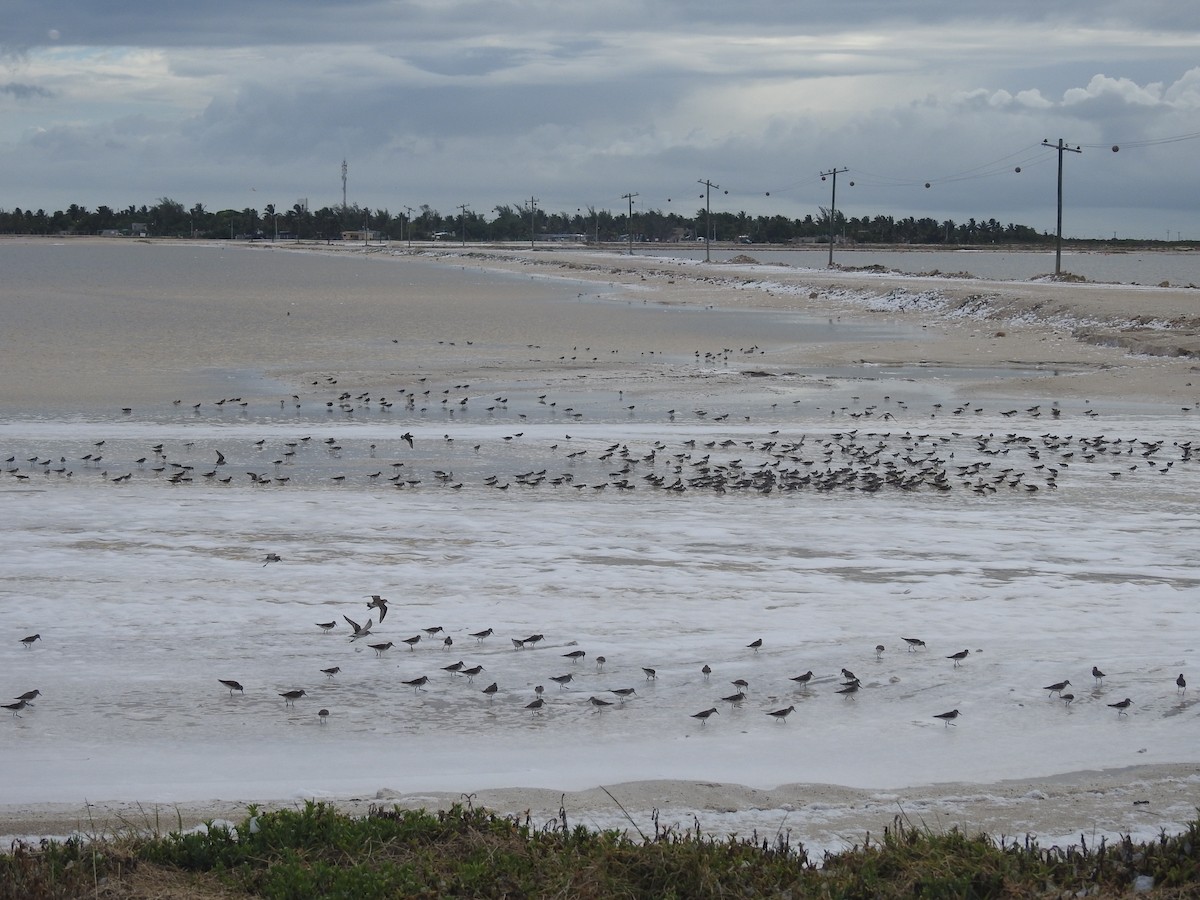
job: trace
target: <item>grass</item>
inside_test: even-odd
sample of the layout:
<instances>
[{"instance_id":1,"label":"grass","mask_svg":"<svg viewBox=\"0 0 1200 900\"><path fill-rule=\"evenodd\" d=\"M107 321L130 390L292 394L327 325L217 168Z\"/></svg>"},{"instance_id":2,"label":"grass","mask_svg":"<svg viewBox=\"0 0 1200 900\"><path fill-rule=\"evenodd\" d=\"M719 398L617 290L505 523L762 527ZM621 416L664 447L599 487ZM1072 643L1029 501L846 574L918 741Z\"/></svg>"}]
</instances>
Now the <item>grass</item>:
<instances>
[{"instance_id":1,"label":"grass","mask_svg":"<svg viewBox=\"0 0 1200 900\"><path fill-rule=\"evenodd\" d=\"M1008 840L915 828L898 818L877 838L866 837L861 845L814 860L784 834L718 839L653 823L653 833L599 832L569 824L566 813L540 827L521 817L501 816L467 805L436 813L374 807L367 816L355 819L317 802L303 808L265 813L254 810L234 829L211 822L207 830L161 834L138 832L115 838L75 838L65 842L17 843L0 858L0 900L41 900L45 898L332 898L437 897L722 898L731 897L924 898L1119 897L1152 879L1151 897L1200 897L1200 818L1181 833L1138 844L1127 838L1113 844L1043 849L1034 839Z\"/></svg>"}]
</instances>

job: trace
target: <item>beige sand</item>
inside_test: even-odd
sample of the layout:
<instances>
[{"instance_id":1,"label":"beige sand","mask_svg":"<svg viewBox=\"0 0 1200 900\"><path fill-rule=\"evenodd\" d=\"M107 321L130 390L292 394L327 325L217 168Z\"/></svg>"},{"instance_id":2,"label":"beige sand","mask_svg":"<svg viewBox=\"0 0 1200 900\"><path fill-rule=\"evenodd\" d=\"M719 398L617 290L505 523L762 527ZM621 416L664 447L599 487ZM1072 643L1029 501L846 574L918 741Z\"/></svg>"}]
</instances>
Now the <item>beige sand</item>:
<instances>
[{"instance_id":1,"label":"beige sand","mask_svg":"<svg viewBox=\"0 0 1200 900\"><path fill-rule=\"evenodd\" d=\"M975 279L886 275L864 272L814 272L767 265L677 263L658 258L565 251L439 251L435 258L458 265L541 273L629 286L641 300L649 290L658 302L711 306L781 308L832 317L880 318L921 324L928 336L919 342L841 343L803 348L806 365L918 363L929 366L987 366L1043 369L1045 375L977 388L1037 398L1045 395L1190 403L1200 396L1200 382L1193 383L1200 370L1200 293L1197 289L1061 282L1006 282ZM913 300L908 309L896 309L897 303L870 303L871 295L883 297L901 291ZM944 302L932 312L915 301L931 293ZM775 365L794 362L783 357Z\"/></svg>"},{"instance_id":2,"label":"beige sand","mask_svg":"<svg viewBox=\"0 0 1200 900\"><path fill-rule=\"evenodd\" d=\"M919 363L930 366L1017 367L1042 370L1045 375L967 386L966 391L998 391L1040 399L1048 395L1164 402L1190 406L1200 394L1200 294L1196 290L1083 284L986 282L980 280L881 276L862 273L804 272L768 266L679 264L645 257L609 256L583 251L442 251L424 250L420 264L470 266L624 286L630 297L674 304L795 309L832 317L886 318L926 326L922 341L804 346L804 364ZM651 811L659 810L661 824L691 828L696 821L706 833L774 834L791 828L793 839L821 848L848 845L879 831L899 814L912 824L1011 835L1060 835L1170 830L1193 817L1200 797L1200 765L1148 767L983 785L940 785L890 791L863 791L827 785L786 785L767 792L729 783L634 782L576 793L516 788L478 792L470 801L506 814L528 814L536 824L555 818L562 803L569 822L652 833ZM133 802L0 806L0 834L15 835L164 831L213 819L242 820L250 800L245 799L157 806ZM372 805L442 808L464 799L461 795L397 793L383 786L369 797L327 799L350 812L363 813ZM914 298L935 293L944 303L873 312L869 297L899 290ZM303 801L261 798L264 808L296 806ZM954 309L974 308L973 318L954 318ZM796 359L773 357L770 366L788 366ZM348 248L315 247L312 252L347 252Z\"/></svg>"}]
</instances>

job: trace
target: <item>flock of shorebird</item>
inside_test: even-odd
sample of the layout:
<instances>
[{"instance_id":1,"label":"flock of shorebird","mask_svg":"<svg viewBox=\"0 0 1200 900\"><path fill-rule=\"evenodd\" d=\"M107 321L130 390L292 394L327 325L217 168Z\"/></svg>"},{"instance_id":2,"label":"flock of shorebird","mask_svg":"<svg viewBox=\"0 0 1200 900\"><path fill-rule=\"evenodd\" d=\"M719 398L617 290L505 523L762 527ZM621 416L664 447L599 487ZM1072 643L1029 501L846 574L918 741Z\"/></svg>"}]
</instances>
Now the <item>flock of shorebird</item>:
<instances>
[{"instance_id":1,"label":"flock of shorebird","mask_svg":"<svg viewBox=\"0 0 1200 900\"><path fill-rule=\"evenodd\" d=\"M357 483L411 489L427 484L454 491L468 486L499 491L547 486L579 492L654 490L668 492L758 493L821 492L969 492L981 497L999 493L1027 495L1056 490L1071 466L1088 466L1115 479L1149 473L1168 475L1198 458L1200 443L1097 434L933 429L917 418L921 427L855 428L788 435L776 428L752 438L735 431L707 440L691 438L669 445L662 439L639 442L564 435L560 438L538 437L520 456L527 461L540 460L527 470L503 472L496 461L510 456L513 443L524 443L525 431L502 435L492 447L448 434L421 436L421 446L408 430L386 446L359 440L346 453L348 441L307 435L274 443L265 438L237 447L198 449L193 441L169 449L163 442L148 446L138 455L106 456L107 440L94 441L90 452L69 461L61 452L10 453L5 460L7 476L25 482L40 476L70 477L77 467L117 484L156 479L169 485L244 483L255 487ZM720 423L730 416L696 408L691 414L698 423ZM1018 410L997 410L999 415L1041 416L1040 405ZM954 408L948 415L982 414L982 406ZM907 405L888 396L882 402L899 413ZM492 403L507 408L508 397L496 396ZM862 416L880 408L878 404L862 407ZM487 473L484 462L490 458L496 468ZM558 463L557 472L544 464L552 459Z\"/></svg>"},{"instance_id":2,"label":"flock of shorebird","mask_svg":"<svg viewBox=\"0 0 1200 900\"><path fill-rule=\"evenodd\" d=\"M378 594L371 594L366 607L373 612L364 624L342 615L351 630L350 642L366 641L374 635L374 614L378 612L378 623L382 624L388 615L389 600ZM454 639L440 626L431 626L400 642L412 652L424 640L448 650L454 646ZM585 702L599 711L624 703L638 695L635 686L606 689L612 700L590 693ZM856 698L863 686L861 681L849 668L842 668L836 694L848 700ZM482 665L467 666L462 660L439 667L450 676L465 678L468 684L485 670ZM730 682L735 692L720 697L720 702L738 708L747 700L750 687L748 680L739 678ZM34 688L2 706L18 718L42 692ZM534 696L523 707L537 716L548 704L543 685L538 684L532 688ZM1072 681L1065 679L1042 688L1069 706L1076 696L1066 691ZM510 638L512 648L517 651L536 647L546 640L542 633L533 633L527 636ZM813 670L789 677L796 690L808 692L815 679ZM276 692L288 708L309 693L301 687ZM794 703L784 707L765 710L766 716L783 723L795 710ZM246 693L243 684L237 679L219 678L218 682L229 694ZM956 725L961 712L957 708L931 715L948 726ZM400 682L416 691L422 691L432 681L427 674ZM379 657L397 645L391 639L366 643ZM570 671L546 678L565 690L576 678ZM559 656L574 665L588 657L584 649L571 649ZM903 637L908 652L927 651L926 641L915 637ZM479 645L496 634L491 627L466 634ZM1107 705L1120 716L1126 714L1133 702L1129 697ZM703 724L720 711L715 705L690 715ZM944 656L957 668L971 653L965 649ZM502 691L495 681L480 690L490 702ZM343 671L339 664L320 669L320 673L330 680ZM20 643L28 650L41 638L40 632L21 638ZM657 681L658 669L643 665L641 672L647 681ZM324 634L337 629L338 621L313 623ZM762 637L745 644L745 649L757 654L764 645ZM1102 685L1107 674L1094 665L1091 673L1097 685ZM595 656L596 673L603 673L608 662L605 656ZM1188 686L1181 672L1175 682L1177 692L1182 695ZM706 684L714 671L706 662L699 670ZM324 706L317 713L320 723L325 724L332 713ZM881 643L874 648L876 660L883 656L886 648Z\"/></svg>"}]
</instances>

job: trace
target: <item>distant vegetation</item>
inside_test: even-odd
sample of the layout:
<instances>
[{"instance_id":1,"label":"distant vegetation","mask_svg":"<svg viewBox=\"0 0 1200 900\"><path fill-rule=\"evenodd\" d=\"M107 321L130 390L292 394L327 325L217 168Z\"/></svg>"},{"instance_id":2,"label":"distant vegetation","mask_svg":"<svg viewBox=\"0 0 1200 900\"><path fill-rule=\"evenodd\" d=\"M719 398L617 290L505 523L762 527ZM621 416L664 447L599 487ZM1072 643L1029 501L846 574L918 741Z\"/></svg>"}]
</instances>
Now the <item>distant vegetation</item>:
<instances>
[{"instance_id":1,"label":"distant vegetation","mask_svg":"<svg viewBox=\"0 0 1200 900\"><path fill-rule=\"evenodd\" d=\"M568 239L610 242L626 241L631 231L626 214L591 208L555 213L537 209L533 214L519 206L496 205L488 215L470 211L445 215L427 205L398 214L351 205L310 210L304 202L287 209L275 208L209 211L201 203L188 208L173 199L163 198L153 206L90 209L77 205L51 213L42 210L0 210L0 234L49 235L84 235L115 234L218 239L261 239L338 240L344 231L371 231L390 241L419 240L515 241L529 240L533 232L541 239ZM1023 225L971 218L963 223L926 218L848 217L837 211L833 225L837 240L864 243L939 245L1038 244L1053 242L1053 236ZM822 207L817 214L795 219L713 211L710 236L714 241L775 244L827 242L830 231L829 210ZM706 214L702 208L691 216L655 210L634 211L632 227L633 239L640 242L692 241L705 236Z\"/></svg>"},{"instance_id":2,"label":"distant vegetation","mask_svg":"<svg viewBox=\"0 0 1200 900\"><path fill-rule=\"evenodd\" d=\"M813 859L784 832L716 839L647 822L644 831L630 818L632 832L594 831L569 823L565 811L544 824L460 806L444 813L375 809L365 818L350 818L323 804L309 803L302 809L250 815L235 828L215 823L197 832L131 833L123 837L34 844L17 841L0 859L0 900L39 900L62 897L273 898L343 897L358 900L398 897L714 898L739 897L898 898L1127 897L1196 897L1200 891L1200 820L1183 833L1142 843L1127 839L1042 849L1033 838L999 839L918 828L898 817L883 833L841 852Z\"/></svg>"}]
</instances>

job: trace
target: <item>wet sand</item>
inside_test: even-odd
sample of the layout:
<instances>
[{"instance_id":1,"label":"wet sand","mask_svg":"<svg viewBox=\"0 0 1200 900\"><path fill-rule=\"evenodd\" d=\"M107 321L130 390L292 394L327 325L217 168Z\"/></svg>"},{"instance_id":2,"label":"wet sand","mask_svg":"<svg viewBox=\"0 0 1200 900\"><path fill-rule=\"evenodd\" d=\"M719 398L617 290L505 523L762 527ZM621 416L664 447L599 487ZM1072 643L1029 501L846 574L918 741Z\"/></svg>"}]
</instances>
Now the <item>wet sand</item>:
<instances>
[{"instance_id":1,"label":"wet sand","mask_svg":"<svg viewBox=\"0 0 1200 900\"><path fill-rule=\"evenodd\" d=\"M1149 840L1163 829L1176 833L1194 819L1200 784L1200 765L1183 764L1135 767L984 784L960 783L885 790L865 790L822 784L786 784L766 791L732 783L657 780L632 782L572 792L522 788L485 790L467 795L438 792L398 792L383 786L371 796L244 800L173 804L118 802L0 806L0 832L7 836L43 836L153 834L200 827L213 820L236 825L248 816L251 803L260 811L301 808L307 799L318 799L352 815L365 815L372 807L440 810L467 803L540 826L565 816L569 824L653 835L656 816L659 826L721 837L734 834L770 840L781 833L813 854L846 848L895 824L897 818L907 826L1012 837L1036 834L1044 847L1056 842L1077 844L1081 836L1090 844L1127 834Z\"/></svg>"},{"instance_id":2,"label":"wet sand","mask_svg":"<svg viewBox=\"0 0 1200 900\"><path fill-rule=\"evenodd\" d=\"M776 347L752 364L768 376L801 367L915 364L933 369L954 367L1035 370L1028 376L956 382L962 396L1070 397L1190 405L1200 396L1200 295L1195 290L1082 284L1016 283L843 272L806 272L748 263L711 265L573 251L451 251L442 249L395 261L397 265L472 268L597 285L630 303L653 303L700 308L789 310L827 317L903 324L923 332L911 340L821 343ZM529 814L535 823L557 817L561 802L570 822L651 832L651 810L659 810L661 823L719 834L793 830L794 838L819 849L848 845L902 817L914 824L1002 834L1155 833L1193 818L1200 784L1200 767L1182 764L1084 773L987 785L937 785L883 792L819 785L786 785L767 792L733 784L656 781L623 784L600 789L568 794L517 788L472 794L470 801L505 814ZM271 376L296 386L326 366L357 386L431 370L477 376L567 383L579 373L532 360L525 343L569 339L567 330L505 338L513 349L479 364L464 347L412 354L400 373L393 364L340 358L317 347L304 367L282 359L264 359ZM238 821L246 815L248 798L158 807L118 802L72 805L0 806L0 834L27 835L168 830L217 818ZM83 372L77 382L39 382L35 375L62 363L35 342L26 342L0 355L0 374L9 397L32 391L82 390L93 403L111 402L114 397L165 398L180 390L118 372L97 383ZM229 342L219 331L192 333L185 365L235 368L252 363L254 342ZM373 804L444 808L465 798L448 794L399 794L382 785L370 798L324 798L351 812L363 813ZM638 369L624 361L593 366L597 376L653 379L663 372L658 363ZM342 340L379 340L376 317L346 317ZM507 305L522 292L489 295L492 318L480 330L502 328ZM672 345L665 337L655 346L665 353L687 354L695 345L690 336ZM385 317L389 297L359 298ZM303 798L259 798L264 806L294 806ZM486 291L482 287L457 299L476 304ZM314 247L311 253L347 253L351 249ZM294 252L257 246L236 252Z\"/></svg>"}]
</instances>

